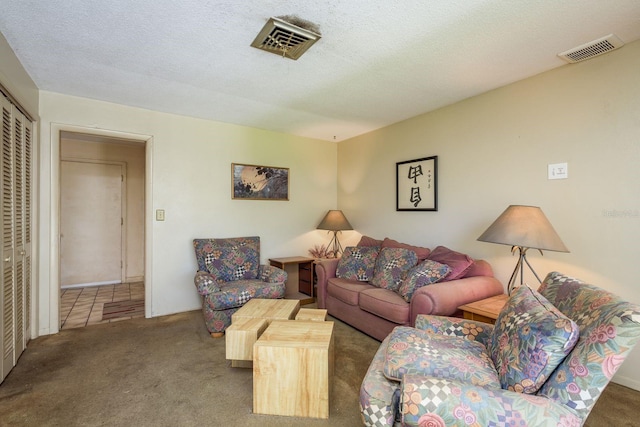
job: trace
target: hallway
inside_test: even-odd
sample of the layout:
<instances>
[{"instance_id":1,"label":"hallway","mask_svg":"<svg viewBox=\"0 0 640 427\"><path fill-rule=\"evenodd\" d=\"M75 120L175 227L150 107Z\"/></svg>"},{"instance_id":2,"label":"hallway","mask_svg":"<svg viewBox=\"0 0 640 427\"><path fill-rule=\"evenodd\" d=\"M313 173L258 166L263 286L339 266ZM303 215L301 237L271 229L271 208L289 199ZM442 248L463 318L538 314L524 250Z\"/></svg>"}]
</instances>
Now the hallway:
<instances>
[{"instance_id":1,"label":"hallway","mask_svg":"<svg viewBox=\"0 0 640 427\"><path fill-rule=\"evenodd\" d=\"M144 282L129 283L79 288L61 289L61 303L60 314L61 330L75 328L83 327L96 324L113 322L130 319L134 317L144 317L144 314L130 317L120 317L116 319L107 320L103 320L103 308L105 303L135 300L144 300Z\"/></svg>"}]
</instances>

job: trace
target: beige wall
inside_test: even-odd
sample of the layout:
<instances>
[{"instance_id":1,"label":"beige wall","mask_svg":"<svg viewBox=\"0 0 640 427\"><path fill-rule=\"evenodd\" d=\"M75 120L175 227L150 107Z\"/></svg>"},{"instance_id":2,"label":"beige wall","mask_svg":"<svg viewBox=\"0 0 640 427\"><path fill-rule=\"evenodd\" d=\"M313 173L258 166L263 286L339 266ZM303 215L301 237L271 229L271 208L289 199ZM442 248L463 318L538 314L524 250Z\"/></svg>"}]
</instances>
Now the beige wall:
<instances>
[{"instance_id":1,"label":"beige wall","mask_svg":"<svg viewBox=\"0 0 640 427\"><path fill-rule=\"evenodd\" d=\"M126 133L126 139L147 139L147 200L146 213L148 262L145 274L148 316L157 316L201 308L201 302L193 284L196 265L191 239L202 237L226 237L256 235L261 236L261 258L264 263L271 257L306 255L308 248L329 238L315 228L327 210L335 208L337 197L337 144L215 122L157 112L42 91L40 99L41 131L41 195L40 229L41 253L39 297L40 334L54 333L57 329L58 190L55 184L59 176L58 165L60 153L57 147L60 129L84 133ZM232 162L274 166L290 168L290 201L252 201L231 199L231 166ZM153 220L155 209L165 209L167 219L161 222Z\"/></svg>"},{"instance_id":2,"label":"beige wall","mask_svg":"<svg viewBox=\"0 0 640 427\"><path fill-rule=\"evenodd\" d=\"M123 162L126 166L126 257L124 261L125 275L127 281L140 281L144 279L144 199L145 147L140 144L136 145L120 143L99 142L76 139L66 139L62 136L60 155L63 160L97 160Z\"/></svg>"},{"instance_id":3,"label":"beige wall","mask_svg":"<svg viewBox=\"0 0 640 427\"><path fill-rule=\"evenodd\" d=\"M429 246L444 245L490 261L498 278L506 284L516 263L507 246L478 242L477 238L509 204L526 204L540 206L570 250L570 254L546 252L543 257L533 251L528 252L530 261L539 274L557 270L604 287L636 303L640 303L640 265L637 261L637 248L640 232L640 41L619 50L583 63L563 67L339 144L338 203L358 232L380 238L387 236L411 243ZM395 162L438 155L439 212L395 212ZM640 349L636 349L616 378L620 382L640 390ZM547 164L568 162L569 179L547 180ZM536 283L531 275L527 280Z\"/></svg>"}]
</instances>

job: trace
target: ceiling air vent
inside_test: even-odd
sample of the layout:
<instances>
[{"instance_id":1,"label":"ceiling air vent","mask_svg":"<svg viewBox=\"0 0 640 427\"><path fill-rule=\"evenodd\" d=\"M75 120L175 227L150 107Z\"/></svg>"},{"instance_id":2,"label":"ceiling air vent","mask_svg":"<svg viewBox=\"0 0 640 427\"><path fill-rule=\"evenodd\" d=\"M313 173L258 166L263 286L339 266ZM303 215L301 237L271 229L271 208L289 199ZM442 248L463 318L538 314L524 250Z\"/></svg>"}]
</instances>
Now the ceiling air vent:
<instances>
[{"instance_id":1,"label":"ceiling air vent","mask_svg":"<svg viewBox=\"0 0 640 427\"><path fill-rule=\"evenodd\" d=\"M559 57L570 63L580 62L594 57L622 47L625 44L616 36L610 33L610 35L577 47L573 49L558 54Z\"/></svg>"},{"instance_id":2,"label":"ceiling air vent","mask_svg":"<svg viewBox=\"0 0 640 427\"><path fill-rule=\"evenodd\" d=\"M321 38L316 25L307 21L301 19L294 16L286 16L281 18L275 17L270 18L251 45L256 48L288 58L296 60L318 40ZM295 24L286 21L296 22Z\"/></svg>"}]
</instances>

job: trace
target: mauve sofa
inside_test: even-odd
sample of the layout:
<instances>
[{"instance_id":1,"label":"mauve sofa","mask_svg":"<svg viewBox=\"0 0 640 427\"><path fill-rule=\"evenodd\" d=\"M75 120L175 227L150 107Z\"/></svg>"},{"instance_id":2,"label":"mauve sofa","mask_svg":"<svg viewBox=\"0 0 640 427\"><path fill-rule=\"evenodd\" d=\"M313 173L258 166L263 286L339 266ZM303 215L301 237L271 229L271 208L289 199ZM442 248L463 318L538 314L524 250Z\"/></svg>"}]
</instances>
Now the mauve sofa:
<instances>
[{"instance_id":1,"label":"mauve sofa","mask_svg":"<svg viewBox=\"0 0 640 427\"><path fill-rule=\"evenodd\" d=\"M459 306L503 293L504 289L502 285L494 276L490 264L483 260L474 260L464 254L439 246L432 251L427 248L412 246L389 239L377 240L364 236L356 248L346 248L343 257L355 253L362 258L358 252L358 248L367 247L378 247L380 251L384 248L404 248L416 253L417 263L411 253L411 263L420 264L433 258L443 264L450 263L452 268L451 274L440 281L420 287L406 300L407 295L401 296L396 289L384 289L385 283L378 280L376 283L362 271L360 279L344 278L345 274L336 276L339 267L340 259L322 259L316 264L317 284L317 308L326 309L330 315L347 323L365 333L381 341L398 325L414 326L417 314L424 314L446 316L461 316ZM385 249L397 256L403 249ZM403 278L408 279L408 270ZM458 277L451 280L452 275ZM379 264L378 269L383 270Z\"/></svg>"}]
</instances>

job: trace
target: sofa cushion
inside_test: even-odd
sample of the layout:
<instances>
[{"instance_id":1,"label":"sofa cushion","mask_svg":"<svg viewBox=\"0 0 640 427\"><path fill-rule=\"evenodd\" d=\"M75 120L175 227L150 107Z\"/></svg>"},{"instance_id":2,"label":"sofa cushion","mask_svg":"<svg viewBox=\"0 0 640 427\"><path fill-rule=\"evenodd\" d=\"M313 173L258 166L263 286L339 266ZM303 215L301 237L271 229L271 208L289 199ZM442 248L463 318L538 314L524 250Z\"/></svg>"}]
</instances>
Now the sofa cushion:
<instances>
[{"instance_id":1,"label":"sofa cushion","mask_svg":"<svg viewBox=\"0 0 640 427\"><path fill-rule=\"evenodd\" d=\"M256 279L258 275L259 263L259 253L252 246L236 246L232 247L217 247L205 255L204 261L209 273L216 278L219 283L240 280L249 280Z\"/></svg>"},{"instance_id":2,"label":"sofa cushion","mask_svg":"<svg viewBox=\"0 0 640 427\"><path fill-rule=\"evenodd\" d=\"M393 239L385 238L382 242L381 248L387 247L408 249L414 251L418 258L418 262L421 262L427 258L430 252L429 248L410 245L408 244L401 243Z\"/></svg>"},{"instance_id":3,"label":"sofa cushion","mask_svg":"<svg viewBox=\"0 0 640 427\"><path fill-rule=\"evenodd\" d=\"M409 270L405 279L399 287L398 292L407 302L410 302L412 297L416 290L424 286L440 281L449 274L451 270L448 265L439 263L431 260L425 260Z\"/></svg>"},{"instance_id":4,"label":"sofa cushion","mask_svg":"<svg viewBox=\"0 0 640 427\"><path fill-rule=\"evenodd\" d=\"M329 278L327 285L327 294L347 304L354 306L358 306L360 292L369 289L377 289L366 282L361 282L356 280L333 278Z\"/></svg>"},{"instance_id":5,"label":"sofa cushion","mask_svg":"<svg viewBox=\"0 0 640 427\"><path fill-rule=\"evenodd\" d=\"M575 345L579 337L579 329L575 322L568 318L557 309L541 294L525 285L514 290L497 319L489 344L489 350L500 379L502 388L518 392L533 394L538 390Z\"/></svg>"},{"instance_id":6,"label":"sofa cushion","mask_svg":"<svg viewBox=\"0 0 640 427\"><path fill-rule=\"evenodd\" d=\"M490 357L483 344L465 338L433 334L412 327L400 326L394 329L390 335L387 347L384 368L384 374L387 378L401 381L404 375L420 375L438 378L461 381L478 386L499 385L499 380Z\"/></svg>"},{"instance_id":7,"label":"sofa cushion","mask_svg":"<svg viewBox=\"0 0 640 427\"><path fill-rule=\"evenodd\" d=\"M441 281L450 281L463 277L473 264L474 260L465 254L451 250L443 246L438 246L429 254L428 259L447 265L451 268L451 273Z\"/></svg>"},{"instance_id":8,"label":"sofa cushion","mask_svg":"<svg viewBox=\"0 0 640 427\"><path fill-rule=\"evenodd\" d=\"M397 248L383 247L380 251L376 260L374 274L371 284L378 287L395 291L398 289L405 277L407 271L416 265L417 261L417 256L415 252L409 249Z\"/></svg>"},{"instance_id":9,"label":"sofa cushion","mask_svg":"<svg viewBox=\"0 0 640 427\"><path fill-rule=\"evenodd\" d=\"M247 302L252 298L267 299L274 299L283 298L285 293L285 288L282 283L270 283L255 279L250 280L240 280L227 282L220 284L220 291L208 295L204 298L204 302L210 309L215 311L226 310L243 306Z\"/></svg>"},{"instance_id":10,"label":"sofa cushion","mask_svg":"<svg viewBox=\"0 0 640 427\"><path fill-rule=\"evenodd\" d=\"M379 247L347 247L344 251L342 256L338 262L336 273L337 278L365 281L371 281L374 275L375 264L379 251Z\"/></svg>"},{"instance_id":11,"label":"sofa cushion","mask_svg":"<svg viewBox=\"0 0 640 427\"><path fill-rule=\"evenodd\" d=\"M401 325L409 324L410 306L406 301L396 293L390 290L372 287L372 288L364 290L360 292L358 306L363 310L394 323Z\"/></svg>"}]
</instances>

